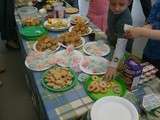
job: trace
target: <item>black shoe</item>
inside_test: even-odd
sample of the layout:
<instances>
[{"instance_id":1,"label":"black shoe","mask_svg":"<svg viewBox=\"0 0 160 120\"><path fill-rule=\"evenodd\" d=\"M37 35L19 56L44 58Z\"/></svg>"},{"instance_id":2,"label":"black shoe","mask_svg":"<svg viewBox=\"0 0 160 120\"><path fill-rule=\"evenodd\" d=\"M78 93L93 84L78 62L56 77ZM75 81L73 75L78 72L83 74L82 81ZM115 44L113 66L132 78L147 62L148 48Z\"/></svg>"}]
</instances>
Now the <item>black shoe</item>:
<instances>
[{"instance_id":1,"label":"black shoe","mask_svg":"<svg viewBox=\"0 0 160 120\"><path fill-rule=\"evenodd\" d=\"M18 44L16 42L12 41L8 41L5 46L7 47L5 48L16 50L20 48Z\"/></svg>"},{"instance_id":2,"label":"black shoe","mask_svg":"<svg viewBox=\"0 0 160 120\"><path fill-rule=\"evenodd\" d=\"M6 68L2 68L1 66L0 71L0 73L4 73L6 70Z\"/></svg>"},{"instance_id":3,"label":"black shoe","mask_svg":"<svg viewBox=\"0 0 160 120\"><path fill-rule=\"evenodd\" d=\"M1 80L0 82L0 87L4 86L3 85L3 82Z\"/></svg>"}]
</instances>

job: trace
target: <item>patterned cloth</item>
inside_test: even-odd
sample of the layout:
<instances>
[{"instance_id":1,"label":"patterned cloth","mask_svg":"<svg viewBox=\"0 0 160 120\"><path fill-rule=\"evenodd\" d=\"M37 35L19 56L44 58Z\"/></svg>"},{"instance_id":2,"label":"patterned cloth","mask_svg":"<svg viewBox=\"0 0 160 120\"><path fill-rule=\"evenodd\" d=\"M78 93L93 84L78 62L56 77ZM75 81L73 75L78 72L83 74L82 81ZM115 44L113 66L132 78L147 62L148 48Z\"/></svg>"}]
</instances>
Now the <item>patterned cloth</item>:
<instances>
[{"instance_id":1,"label":"patterned cloth","mask_svg":"<svg viewBox=\"0 0 160 120\"><path fill-rule=\"evenodd\" d=\"M89 114L87 114L87 110L88 112L92 106L93 102L88 96L85 91L83 87L83 83L77 83L77 84L74 88L70 90L65 92L55 93L49 91L42 86L41 82L43 75L44 72L35 72L28 70L28 75L33 77L31 79L32 87L33 85L36 92L37 97L38 95L38 99L42 104L41 110L42 108L44 112L43 114L46 114L45 117L46 120L77 120L81 118L83 120L89 120ZM159 89L160 81L159 79L155 79L155 80L150 81L138 89L135 93L139 98L143 97L144 93L147 94L150 93L154 92L159 94L160 92L160 87ZM25 54L24 56L32 49L33 43L34 42L26 42L26 41L22 39L22 48L24 49L23 54ZM106 37L104 33L99 29L97 29L92 23L91 25L94 30L96 39L106 39ZM132 102L135 102L136 105L139 106L138 105L135 101L134 99L131 99ZM148 120L147 119L145 116L144 119L141 118L141 120ZM112 53L107 57L110 58L111 58ZM53 36L57 34L53 32L52 34ZM18 18L17 17L17 22L20 22ZM133 98L129 96L128 98Z\"/></svg>"},{"instance_id":2,"label":"patterned cloth","mask_svg":"<svg viewBox=\"0 0 160 120\"><path fill-rule=\"evenodd\" d=\"M32 71L31 73L33 77L33 83L35 83L37 94L42 104L43 102L43 108L47 115L47 118L45 119L54 120L70 120L77 119L88 111L89 111L93 103L93 101L88 96L85 91L82 83L78 83L73 89L66 92L56 93L50 92L46 89L42 87L41 82L41 80L43 76L43 72L34 72ZM22 40L22 46L27 54L31 51L33 47L34 41L28 41ZM102 31L92 24L90 25L94 30L96 39L106 39L106 36ZM49 33L54 36L58 33ZM19 23L20 21L17 16L17 22ZM87 40L88 38L86 37L85 39Z\"/></svg>"}]
</instances>

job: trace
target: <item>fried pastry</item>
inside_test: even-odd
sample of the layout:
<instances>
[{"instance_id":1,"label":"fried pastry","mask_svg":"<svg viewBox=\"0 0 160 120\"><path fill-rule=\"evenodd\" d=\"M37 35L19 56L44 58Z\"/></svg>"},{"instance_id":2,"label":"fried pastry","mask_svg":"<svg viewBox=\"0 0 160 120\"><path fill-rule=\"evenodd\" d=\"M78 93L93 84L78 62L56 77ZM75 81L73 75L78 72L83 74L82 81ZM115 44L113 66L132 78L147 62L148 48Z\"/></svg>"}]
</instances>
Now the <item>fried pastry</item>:
<instances>
[{"instance_id":1,"label":"fried pastry","mask_svg":"<svg viewBox=\"0 0 160 120\"><path fill-rule=\"evenodd\" d=\"M41 39L40 37L40 41L39 39L36 45L36 49L41 52L44 52L45 50L49 50L53 51L57 49L58 45L58 41L54 38L48 37L42 37Z\"/></svg>"},{"instance_id":2,"label":"fried pastry","mask_svg":"<svg viewBox=\"0 0 160 120\"><path fill-rule=\"evenodd\" d=\"M59 42L66 46L70 45L74 45L72 46L77 47L81 45L82 43L81 37L79 35L78 36L76 32L67 32L61 35L60 36L58 39Z\"/></svg>"},{"instance_id":3,"label":"fried pastry","mask_svg":"<svg viewBox=\"0 0 160 120\"><path fill-rule=\"evenodd\" d=\"M48 86L52 88L63 88L69 85L71 85L73 77L69 70L70 69L64 68L56 67L58 68L53 68L48 71L46 76L44 77L46 78L44 78L47 83Z\"/></svg>"}]
</instances>

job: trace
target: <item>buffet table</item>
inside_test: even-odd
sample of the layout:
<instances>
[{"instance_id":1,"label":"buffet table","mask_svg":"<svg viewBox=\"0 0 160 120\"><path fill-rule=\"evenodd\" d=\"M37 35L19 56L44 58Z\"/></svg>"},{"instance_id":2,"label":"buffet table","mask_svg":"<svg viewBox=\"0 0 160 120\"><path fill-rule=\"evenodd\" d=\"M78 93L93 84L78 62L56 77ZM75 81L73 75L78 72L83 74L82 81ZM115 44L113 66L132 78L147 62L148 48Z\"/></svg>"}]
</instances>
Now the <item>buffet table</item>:
<instances>
[{"instance_id":1,"label":"buffet table","mask_svg":"<svg viewBox=\"0 0 160 120\"><path fill-rule=\"evenodd\" d=\"M70 90L65 92L55 93L49 91L43 87L41 83L42 77L44 72L35 72L30 70L25 67L26 79L28 87L31 92L33 100L33 103L40 117L40 119L45 120L73 120L77 119L88 111L90 110L94 101L88 96L83 87L83 83L78 82L76 86ZM160 80L157 78L144 84L139 86L139 89L138 89L132 93L135 93L141 100L144 94L156 93L160 94ZM19 34L20 40L22 57L25 62L25 58L27 55L32 49L34 41L28 41L24 40ZM94 31L96 40L101 39L106 39L106 35L99 29L94 25L91 22L90 25ZM20 30L21 27L21 22L18 16L17 17L17 23ZM50 32L49 34L53 36L56 36L60 33L56 32ZM110 59L112 55L112 51L107 57L107 59ZM145 115L140 119L144 120L147 120L146 116ZM88 41L88 37L85 37L86 41ZM126 97L127 99L127 94Z\"/></svg>"},{"instance_id":2,"label":"buffet table","mask_svg":"<svg viewBox=\"0 0 160 120\"><path fill-rule=\"evenodd\" d=\"M35 101L38 106L38 108L37 108L41 115L40 117L43 119L48 120L68 120L75 119L83 114L88 111L91 107L93 103L93 101L88 96L84 90L83 85L79 83L72 89L66 92L56 93L50 92L42 87L41 81L43 73L44 72L35 72L25 68L27 81L28 85L31 90ZM33 47L33 41L28 42L24 40L24 39L20 37L21 41L21 50L24 61L27 54ZM92 28L94 28L94 32L96 33L96 38L99 39L103 38L102 39L106 38L105 34L99 29L95 26L92 23ZM48 34L55 36L60 33L54 32L52 32ZM20 21L18 20L21 20L17 18L17 22L19 23ZM107 56L110 58L111 54ZM85 39L87 40L88 38L86 37Z\"/></svg>"}]
</instances>

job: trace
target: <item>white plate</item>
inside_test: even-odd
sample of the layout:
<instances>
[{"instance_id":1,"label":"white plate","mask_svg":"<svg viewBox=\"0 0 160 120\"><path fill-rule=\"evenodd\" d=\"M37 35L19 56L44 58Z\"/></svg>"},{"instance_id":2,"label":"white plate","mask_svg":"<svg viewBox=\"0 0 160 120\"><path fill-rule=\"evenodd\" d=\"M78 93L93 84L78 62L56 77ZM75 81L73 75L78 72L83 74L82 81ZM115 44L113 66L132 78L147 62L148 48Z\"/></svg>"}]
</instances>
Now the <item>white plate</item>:
<instances>
[{"instance_id":1,"label":"white plate","mask_svg":"<svg viewBox=\"0 0 160 120\"><path fill-rule=\"evenodd\" d=\"M81 60L83 57L82 53L79 51L75 50L70 54L72 55L68 55L66 51L67 50L60 50L62 51L57 51L59 52L55 53L54 58L55 59L57 64L62 67L68 67L79 66L79 64Z\"/></svg>"},{"instance_id":2,"label":"white plate","mask_svg":"<svg viewBox=\"0 0 160 120\"><path fill-rule=\"evenodd\" d=\"M69 19L71 24L76 24L74 21L74 17L78 16L83 18L85 20L85 24L88 24L89 23L89 19L87 17L78 15L71 15Z\"/></svg>"},{"instance_id":3,"label":"white plate","mask_svg":"<svg viewBox=\"0 0 160 120\"><path fill-rule=\"evenodd\" d=\"M60 48L60 43L58 43L58 47L54 50L53 51L51 50L46 50L42 52L49 52L47 53L54 52L55 52L59 50ZM36 47L36 46L38 42L37 40L33 45L33 50L37 52L41 52L42 51L38 51Z\"/></svg>"},{"instance_id":4,"label":"white plate","mask_svg":"<svg viewBox=\"0 0 160 120\"><path fill-rule=\"evenodd\" d=\"M107 44L101 43L103 44L99 44L98 42L89 42L85 44L83 48L83 50L86 54L91 55L101 56L105 56L109 54L110 52L110 48Z\"/></svg>"},{"instance_id":5,"label":"white plate","mask_svg":"<svg viewBox=\"0 0 160 120\"><path fill-rule=\"evenodd\" d=\"M62 31L66 30L70 27L70 23L65 19L63 19L65 23L66 21L67 25L68 26L59 28L51 27L50 29L47 27L48 21L45 21L44 23L44 27L51 31Z\"/></svg>"},{"instance_id":6,"label":"white plate","mask_svg":"<svg viewBox=\"0 0 160 120\"><path fill-rule=\"evenodd\" d=\"M25 66L29 69L35 71L43 71L48 69L52 67L53 65L54 64L49 64L49 60L51 56L52 57L54 56L52 54L48 55L47 53L43 52L44 53L40 52L36 52L34 51L32 52L26 57L25 62Z\"/></svg>"},{"instance_id":7,"label":"white plate","mask_svg":"<svg viewBox=\"0 0 160 120\"><path fill-rule=\"evenodd\" d=\"M92 33L92 31L93 31L91 27L88 27L89 31L89 32L82 35L80 36L86 36ZM71 32L74 26L73 26L69 28L69 32Z\"/></svg>"},{"instance_id":8,"label":"white plate","mask_svg":"<svg viewBox=\"0 0 160 120\"><path fill-rule=\"evenodd\" d=\"M109 97L105 97L101 99L100 99L93 104L91 111L91 119L94 120L139 120L139 116L137 111L134 105L129 101L123 98L115 96L111 96Z\"/></svg>"},{"instance_id":9,"label":"white plate","mask_svg":"<svg viewBox=\"0 0 160 120\"><path fill-rule=\"evenodd\" d=\"M85 40L82 36L81 38L82 44L80 46L74 47L77 49L82 48L80 47L84 46L85 42ZM60 43L62 47L67 48L67 46L61 43Z\"/></svg>"},{"instance_id":10,"label":"white plate","mask_svg":"<svg viewBox=\"0 0 160 120\"><path fill-rule=\"evenodd\" d=\"M87 56L83 58L80 63L80 69L85 73L95 75L100 75L105 74L108 66L109 61L102 57L94 56Z\"/></svg>"}]
</instances>

